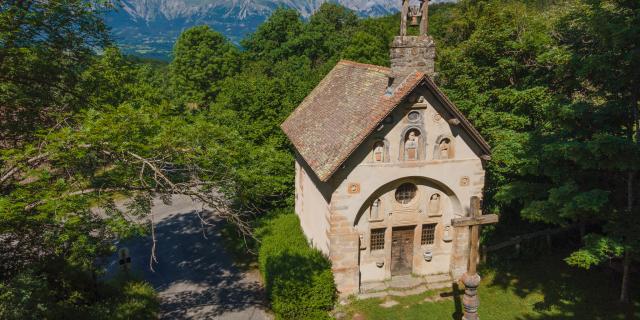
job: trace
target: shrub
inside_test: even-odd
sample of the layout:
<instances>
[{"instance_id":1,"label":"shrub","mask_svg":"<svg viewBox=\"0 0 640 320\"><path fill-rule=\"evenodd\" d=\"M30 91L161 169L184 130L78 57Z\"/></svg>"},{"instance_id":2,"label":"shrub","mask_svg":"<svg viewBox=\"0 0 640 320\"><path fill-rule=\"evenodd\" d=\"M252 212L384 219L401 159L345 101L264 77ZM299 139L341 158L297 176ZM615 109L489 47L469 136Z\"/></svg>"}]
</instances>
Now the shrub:
<instances>
[{"instance_id":1,"label":"shrub","mask_svg":"<svg viewBox=\"0 0 640 320\"><path fill-rule=\"evenodd\" d=\"M259 267L265 281L267 292L277 319L329 319L328 311L332 309L336 296L336 289L329 260L318 250L309 246L301 230L298 218L294 213L280 211L264 220L261 227L257 231L257 236L261 241L259 251Z\"/></svg>"},{"instance_id":2,"label":"shrub","mask_svg":"<svg viewBox=\"0 0 640 320\"><path fill-rule=\"evenodd\" d=\"M119 284L118 289L120 293L119 295L94 307L91 311L91 319L120 319L124 320L145 319L158 319L159 301L155 291L151 285L145 282L139 281L129 281L124 283Z\"/></svg>"},{"instance_id":3,"label":"shrub","mask_svg":"<svg viewBox=\"0 0 640 320\"><path fill-rule=\"evenodd\" d=\"M158 319L159 301L153 287L147 283L130 277L120 277L107 281L99 281L94 283L90 276L82 278L85 274L76 270L67 270L67 276L74 276L84 281L70 281L61 277L55 280L67 280L63 283L82 284L84 286L66 286L68 294L64 296L58 293L62 292L51 286L52 282L40 273L32 270L25 270L9 281L0 282L0 319L69 319L114 320Z\"/></svg>"}]
</instances>

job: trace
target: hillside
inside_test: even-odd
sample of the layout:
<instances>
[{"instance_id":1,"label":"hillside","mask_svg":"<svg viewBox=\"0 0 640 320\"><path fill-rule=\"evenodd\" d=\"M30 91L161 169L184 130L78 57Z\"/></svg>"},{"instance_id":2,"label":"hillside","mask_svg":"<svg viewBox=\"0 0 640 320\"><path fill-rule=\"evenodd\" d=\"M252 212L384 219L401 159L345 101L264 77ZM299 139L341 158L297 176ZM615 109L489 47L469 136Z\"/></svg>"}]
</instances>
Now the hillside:
<instances>
[{"instance_id":1,"label":"hillside","mask_svg":"<svg viewBox=\"0 0 640 320\"><path fill-rule=\"evenodd\" d=\"M165 59L169 57L173 44L180 33L191 26L205 24L222 33L237 44L245 35L254 31L277 7L286 7L295 9L305 18L310 16L325 0L123 0L121 6L116 12L110 13L106 16L106 21L111 28L113 36L125 52L138 55ZM397 0L338 0L337 2L363 16L376 16L389 14L397 11L401 2Z\"/></svg>"}]
</instances>

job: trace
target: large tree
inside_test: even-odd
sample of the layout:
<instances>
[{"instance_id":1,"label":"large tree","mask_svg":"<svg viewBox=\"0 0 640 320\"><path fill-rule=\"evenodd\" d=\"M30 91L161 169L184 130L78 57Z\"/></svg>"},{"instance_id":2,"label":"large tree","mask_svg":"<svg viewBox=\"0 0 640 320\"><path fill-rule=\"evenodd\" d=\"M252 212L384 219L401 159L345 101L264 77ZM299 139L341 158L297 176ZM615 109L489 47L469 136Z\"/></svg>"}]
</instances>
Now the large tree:
<instances>
[{"instance_id":1,"label":"large tree","mask_svg":"<svg viewBox=\"0 0 640 320\"><path fill-rule=\"evenodd\" d=\"M221 34L206 26L197 26L189 29L182 33L176 42L173 53L174 57L169 68L170 81L175 95L181 103L186 103L193 107L202 105L206 106L214 101L219 91L220 82L237 72L239 67L238 49Z\"/></svg>"},{"instance_id":2,"label":"large tree","mask_svg":"<svg viewBox=\"0 0 640 320\"><path fill-rule=\"evenodd\" d=\"M623 272L620 301L628 301L629 273L630 265L640 248L640 213L638 207L638 180L637 173L640 168L638 101L640 77L640 50L637 43L640 37L638 1L596 0L584 0L569 3L555 20L553 32L564 62L549 73L554 77L548 80L548 87L563 98L563 103L551 104L544 115L548 125L546 130L530 132L531 138L523 150L527 157L516 171L521 176L503 190L500 197L520 200L524 205L522 215L531 220L559 224L579 224L583 226L584 246L566 259L569 264L588 268L614 257L623 257ZM586 234L588 225L593 232Z\"/></svg>"},{"instance_id":3,"label":"large tree","mask_svg":"<svg viewBox=\"0 0 640 320\"><path fill-rule=\"evenodd\" d=\"M100 11L107 9L101 1L75 1L8 0L0 2L0 115L0 146L9 147L30 141L37 130L47 129L64 121L71 113L80 109L86 97L78 92L79 75L91 62L94 53L93 49L104 47L109 41L105 25L100 16Z\"/></svg>"},{"instance_id":4,"label":"large tree","mask_svg":"<svg viewBox=\"0 0 640 320\"><path fill-rule=\"evenodd\" d=\"M95 277L104 267L99 261L113 252L115 240L149 231L154 222L150 212L152 199L177 193L189 195L206 204L214 212L237 222L246 231L227 196L237 190L233 159L243 147L242 139L226 128L195 118L191 119L176 113L155 68L126 59L116 49L108 47L108 36L101 19L102 2L74 1L10 1L0 3L0 107L2 113L0 163L0 318L101 318L109 315L108 308L117 308L113 292ZM132 293L131 301L136 301L153 290ZM116 195L127 199L121 207L114 200Z\"/></svg>"}]
</instances>

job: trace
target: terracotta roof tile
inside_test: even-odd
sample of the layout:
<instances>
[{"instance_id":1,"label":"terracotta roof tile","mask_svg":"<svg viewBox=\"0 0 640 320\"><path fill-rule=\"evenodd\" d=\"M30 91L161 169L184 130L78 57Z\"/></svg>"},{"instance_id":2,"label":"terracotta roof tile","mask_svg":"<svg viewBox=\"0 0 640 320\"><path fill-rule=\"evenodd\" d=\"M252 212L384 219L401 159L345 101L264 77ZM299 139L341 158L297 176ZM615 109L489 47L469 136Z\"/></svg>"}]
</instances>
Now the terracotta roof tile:
<instances>
[{"instance_id":1,"label":"terracotta roof tile","mask_svg":"<svg viewBox=\"0 0 640 320\"><path fill-rule=\"evenodd\" d=\"M327 181L351 154L392 110L404 100L409 93L424 80L445 105L453 108L452 113L459 117L465 129L470 130L472 137L480 139L479 144L489 154L489 147L471 125L426 75L422 73L411 74L402 79L396 79L389 91L391 70L387 68L343 60L338 63L285 121L281 127L297 150L321 181Z\"/></svg>"}]
</instances>

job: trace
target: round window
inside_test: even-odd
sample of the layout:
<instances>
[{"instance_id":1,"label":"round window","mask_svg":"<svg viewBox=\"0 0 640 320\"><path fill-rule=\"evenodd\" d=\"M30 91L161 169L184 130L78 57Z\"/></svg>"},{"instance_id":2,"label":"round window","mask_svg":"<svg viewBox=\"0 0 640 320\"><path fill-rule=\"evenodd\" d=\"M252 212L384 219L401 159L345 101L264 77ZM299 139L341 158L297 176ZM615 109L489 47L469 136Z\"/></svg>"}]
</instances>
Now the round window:
<instances>
[{"instance_id":1,"label":"round window","mask_svg":"<svg viewBox=\"0 0 640 320\"><path fill-rule=\"evenodd\" d=\"M420 120L420 113L417 111L411 111L410 113L409 111L408 117L407 115L409 121L414 122Z\"/></svg>"},{"instance_id":2,"label":"round window","mask_svg":"<svg viewBox=\"0 0 640 320\"><path fill-rule=\"evenodd\" d=\"M411 202L415 197L417 192L417 186L411 183L405 183L403 184L397 188L395 195L396 201L402 204L407 204Z\"/></svg>"}]
</instances>

